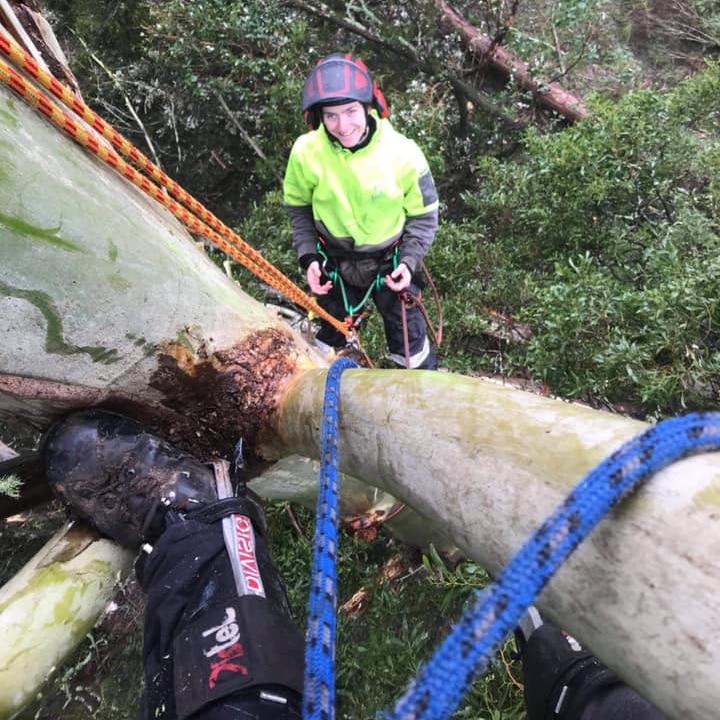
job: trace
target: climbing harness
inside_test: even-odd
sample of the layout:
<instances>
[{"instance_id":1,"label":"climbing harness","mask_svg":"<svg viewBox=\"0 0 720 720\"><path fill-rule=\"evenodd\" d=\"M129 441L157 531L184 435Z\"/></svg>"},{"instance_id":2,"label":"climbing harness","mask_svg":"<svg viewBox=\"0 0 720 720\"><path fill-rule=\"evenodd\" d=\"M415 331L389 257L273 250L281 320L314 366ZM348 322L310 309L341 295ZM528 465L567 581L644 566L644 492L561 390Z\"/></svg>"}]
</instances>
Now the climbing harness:
<instances>
[{"instance_id":1,"label":"climbing harness","mask_svg":"<svg viewBox=\"0 0 720 720\"><path fill-rule=\"evenodd\" d=\"M316 299L309 296L267 260L155 165L126 139L41 66L10 37L4 29L0 28L0 52L87 124L111 145L106 144L42 93L8 64L0 59L0 80L70 136L73 140L93 153L108 165L166 208L194 233L203 237L305 309L321 317L346 336L351 334L347 327L320 307ZM149 179L120 157L118 153L126 157L151 178Z\"/></svg>"},{"instance_id":2,"label":"climbing harness","mask_svg":"<svg viewBox=\"0 0 720 720\"><path fill-rule=\"evenodd\" d=\"M477 594L475 603L461 618L392 709L383 714L384 720L444 720L452 714L473 682L482 674L504 640L517 626L520 619L561 565L613 507L640 487L653 475L668 465L692 454L720 450L720 413L701 412L662 421L629 441L586 475L513 557L493 584ZM355 364L343 357L330 367L327 378L321 440L321 467L306 653L304 720L333 720L335 699L334 668L337 527L338 519L338 419L340 375Z\"/></svg>"},{"instance_id":3,"label":"climbing harness","mask_svg":"<svg viewBox=\"0 0 720 720\"><path fill-rule=\"evenodd\" d=\"M332 262L321 239L316 243L316 250L322 260L322 270L340 290L346 315L345 322L348 328L356 333L361 323L370 313L370 309L365 309L372 295L383 287L386 283L384 277L378 273L357 305L353 305L349 302L344 280L338 268ZM410 368L409 334L407 316L407 309L411 307L418 307L425 320L428 331L435 346L439 348L442 338L443 316L439 295L435 285L423 260L421 266L425 278L432 291L437 313L438 321L437 329L434 327L420 295L414 295L407 291L398 293L398 300L401 304L401 311L405 367ZM393 245L392 266L393 270L397 269L399 262L399 242Z\"/></svg>"},{"instance_id":4,"label":"climbing harness","mask_svg":"<svg viewBox=\"0 0 720 720\"><path fill-rule=\"evenodd\" d=\"M344 280L338 268L332 263L322 240L317 240L316 249L322 260L322 270L332 282L340 288L341 294L346 315L345 324L352 330L357 330L362 322L369 314L370 310L363 310L367 305L371 296L385 285L385 279L378 273L357 305L352 305L349 301ZM393 270L397 267L399 254L399 245L395 244L393 249L392 264Z\"/></svg>"}]
</instances>

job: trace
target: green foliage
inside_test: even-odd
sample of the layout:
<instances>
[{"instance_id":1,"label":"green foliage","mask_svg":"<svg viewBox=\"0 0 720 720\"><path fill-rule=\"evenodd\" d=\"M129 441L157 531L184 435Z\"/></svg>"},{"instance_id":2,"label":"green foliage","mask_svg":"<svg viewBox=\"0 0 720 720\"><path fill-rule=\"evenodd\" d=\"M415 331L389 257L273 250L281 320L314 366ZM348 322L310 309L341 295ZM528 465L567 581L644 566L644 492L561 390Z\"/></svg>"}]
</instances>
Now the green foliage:
<instances>
[{"instance_id":1,"label":"green foliage","mask_svg":"<svg viewBox=\"0 0 720 720\"><path fill-rule=\"evenodd\" d=\"M22 486L22 482L16 475L9 475L7 476L0 476L0 494L6 495L14 498L18 498L20 494L20 490Z\"/></svg>"},{"instance_id":2,"label":"green foliage","mask_svg":"<svg viewBox=\"0 0 720 720\"><path fill-rule=\"evenodd\" d=\"M238 229L238 233L250 244L262 253L265 258L278 268L294 282L302 287L305 283L304 275L298 266L297 257L294 251L291 229L288 217L282 206L282 192L278 190L266 194L262 201L254 205ZM253 294L252 288L262 287L256 276L243 268L237 267L237 276L244 288Z\"/></svg>"},{"instance_id":3,"label":"green foliage","mask_svg":"<svg viewBox=\"0 0 720 720\"><path fill-rule=\"evenodd\" d=\"M230 4L217 0L190 3L174 1L111 4L133 40L131 44L109 19L107 6L87 4L80 0L49 0L54 11L65 16L73 29L66 41L79 49L72 64L88 102L149 155L155 155L164 169L228 223L238 220L245 208L261 198L265 191L278 187L292 140L303 128L299 105L307 65L304 22L290 22L283 4L270 0ZM140 122L129 115L125 104L131 104ZM156 153L146 144L149 137Z\"/></svg>"},{"instance_id":4,"label":"green foliage","mask_svg":"<svg viewBox=\"0 0 720 720\"><path fill-rule=\"evenodd\" d=\"M713 407L718 401L719 324L718 250L720 246L717 178L720 168L717 137L720 78L717 67L713 67L666 96L650 91L635 92L616 104L596 101L591 118L551 137L528 133L523 162L510 164L484 159L479 162L487 183L484 192L468 199L483 221L507 269L515 272L516 280L506 273L506 295L517 313L532 323L535 334L525 353L516 350L516 361L526 365L561 395L595 401L628 401L648 413L665 414L686 408Z\"/></svg>"},{"instance_id":5,"label":"green foliage","mask_svg":"<svg viewBox=\"0 0 720 720\"><path fill-rule=\"evenodd\" d=\"M445 154L449 138L449 129L446 118L446 107L442 98L425 82L415 79L409 83L402 94L391 104L390 119L396 129L416 141L423 151L435 177L442 177L445 169Z\"/></svg>"}]
</instances>

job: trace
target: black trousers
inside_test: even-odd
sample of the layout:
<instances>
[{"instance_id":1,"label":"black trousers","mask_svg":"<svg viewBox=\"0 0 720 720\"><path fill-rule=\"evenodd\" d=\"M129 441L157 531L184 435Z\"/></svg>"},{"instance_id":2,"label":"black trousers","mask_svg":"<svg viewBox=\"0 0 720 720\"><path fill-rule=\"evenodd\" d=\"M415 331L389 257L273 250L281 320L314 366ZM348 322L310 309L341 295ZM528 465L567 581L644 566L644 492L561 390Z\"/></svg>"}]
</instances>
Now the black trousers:
<instances>
[{"instance_id":1,"label":"black trousers","mask_svg":"<svg viewBox=\"0 0 720 720\"><path fill-rule=\"evenodd\" d=\"M664 716L655 708L572 638L555 626L546 622L533 632L521 652L524 680L524 693L529 720L664 720Z\"/></svg>"},{"instance_id":2,"label":"black trousers","mask_svg":"<svg viewBox=\"0 0 720 720\"><path fill-rule=\"evenodd\" d=\"M293 720L301 717L300 704L302 685L304 641L291 616L283 584L267 549L265 539L255 530L253 554L242 561L254 585L261 585L264 597L253 594L239 596L223 538L222 522L205 523L188 519L170 525L137 570L138 578L147 593L144 642L145 695L141 717L145 720L207 720L242 719Z\"/></svg>"},{"instance_id":3,"label":"black trousers","mask_svg":"<svg viewBox=\"0 0 720 720\"><path fill-rule=\"evenodd\" d=\"M265 595L238 595L223 537L221 521L206 523L189 519L170 525L137 570L139 580L147 593L144 646L145 695L141 718L147 720L300 720L304 641L293 622L282 582L261 534L255 532L255 567ZM535 631L522 649L522 659L528 720L663 720L664 716L592 656L549 622Z\"/></svg>"}]
</instances>

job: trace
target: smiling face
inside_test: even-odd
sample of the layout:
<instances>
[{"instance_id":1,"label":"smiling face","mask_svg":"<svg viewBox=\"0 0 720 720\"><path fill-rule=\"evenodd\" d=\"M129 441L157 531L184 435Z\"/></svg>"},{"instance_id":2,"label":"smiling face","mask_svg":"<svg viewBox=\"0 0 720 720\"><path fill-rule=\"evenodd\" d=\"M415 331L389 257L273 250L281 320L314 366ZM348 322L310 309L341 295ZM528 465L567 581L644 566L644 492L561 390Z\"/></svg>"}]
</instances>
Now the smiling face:
<instances>
[{"instance_id":1,"label":"smiling face","mask_svg":"<svg viewBox=\"0 0 720 720\"><path fill-rule=\"evenodd\" d=\"M355 147L364 139L367 132L367 115L365 107L357 100L340 105L326 106L321 109L322 120L328 133L337 139L344 147L349 148Z\"/></svg>"}]
</instances>

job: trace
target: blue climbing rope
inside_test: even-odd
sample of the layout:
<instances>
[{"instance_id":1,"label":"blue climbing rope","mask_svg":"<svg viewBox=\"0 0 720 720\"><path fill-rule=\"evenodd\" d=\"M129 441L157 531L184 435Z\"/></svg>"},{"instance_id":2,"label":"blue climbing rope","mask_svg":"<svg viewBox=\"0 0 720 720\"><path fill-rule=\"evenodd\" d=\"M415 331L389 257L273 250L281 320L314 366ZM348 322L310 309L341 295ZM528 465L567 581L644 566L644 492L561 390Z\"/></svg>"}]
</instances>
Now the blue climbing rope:
<instances>
[{"instance_id":1,"label":"blue climbing rope","mask_svg":"<svg viewBox=\"0 0 720 720\"><path fill-rule=\"evenodd\" d=\"M358 366L351 358L341 357L334 361L328 372L326 384L321 432L320 458L321 462L320 483L317 505L317 517L314 540L305 658L303 705L303 720L333 720L335 713L335 689L334 658L336 623L336 589L337 585L336 562L339 484L338 467L338 417L340 376L345 369Z\"/></svg>"},{"instance_id":2,"label":"blue climbing rope","mask_svg":"<svg viewBox=\"0 0 720 720\"><path fill-rule=\"evenodd\" d=\"M664 467L691 454L720 449L720 413L695 413L659 423L629 441L586 475L508 563L496 582L478 594L474 605L463 616L392 709L382 715L384 720L444 720L452 714L471 685L484 671L506 637L514 630L522 616L561 565L611 509ZM339 358L330 368L327 379L321 443L321 486L318 498L318 517L315 537L306 658L303 716L305 720L333 720L335 702L334 661L338 479L337 439L339 383L342 371L356 364L347 358Z\"/></svg>"}]
</instances>

